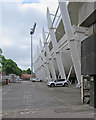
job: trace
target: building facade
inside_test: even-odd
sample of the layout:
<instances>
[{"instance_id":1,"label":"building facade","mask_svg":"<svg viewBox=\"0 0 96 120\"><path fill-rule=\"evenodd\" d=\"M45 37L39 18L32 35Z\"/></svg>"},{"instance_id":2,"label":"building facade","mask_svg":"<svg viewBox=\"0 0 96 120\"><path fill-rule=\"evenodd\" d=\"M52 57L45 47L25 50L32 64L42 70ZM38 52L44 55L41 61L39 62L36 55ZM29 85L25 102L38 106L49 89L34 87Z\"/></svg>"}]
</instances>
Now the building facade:
<instances>
[{"instance_id":1,"label":"building facade","mask_svg":"<svg viewBox=\"0 0 96 120\"><path fill-rule=\"evenodd\" d=\"M43 41L43 45L42 49L37 49L39 50L34 57L34 68L36 75L37 76L41 79L45 80L46 81L54 80L60 78L76 82L78 87L81 83L81 42L87 38L93 31L93 27L96 27L95 24L92 27L90 24L90 28L88 25L86 27L85 19L89 18L88 19L88 23L89 22L91 21L89 17L89 14L92 18L91 13L95 11L94 6L95 5L94 3L76 2L69 2L67 6L65 2L58 2L58 7L55 14L54 13L54 17L52 20L51 14L49 8L47 8L47 19L49 32L48 36L45 36L45 32L44 27L42 31ZM96 18L94 15L96 15L95 13L92 17ZM41 53L43 53L43 57L42 55ZM86 11L88 12L83 12ZM89 8L90 6L90 10Z\"/></svg>"}]
</instances>

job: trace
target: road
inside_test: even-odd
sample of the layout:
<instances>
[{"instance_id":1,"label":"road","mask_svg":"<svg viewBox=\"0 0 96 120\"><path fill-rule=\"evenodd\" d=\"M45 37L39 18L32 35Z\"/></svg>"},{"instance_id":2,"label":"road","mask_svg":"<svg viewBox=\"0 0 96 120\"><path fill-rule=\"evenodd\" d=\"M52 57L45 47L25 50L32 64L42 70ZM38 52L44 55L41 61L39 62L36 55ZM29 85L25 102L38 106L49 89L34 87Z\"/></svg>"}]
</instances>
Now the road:
<instances>
[{"instance_id":1,"label":"road","mask_svg":"<svg viewBox=\"0 0 96 120\"><path fill-rule=\"evenodd\" d=\"M23 81L20 83L9 84L8 86L3 86L2 100L2 104L3 118L93 118L94 116L94 112L92 108L91 108L87 105L81 104L80 99L80 89L75 88L75 86L63 87L59 87L49 88L46 84L45 82L35 82L33 83L29 81Z\"/></svg>"}]
</instances>

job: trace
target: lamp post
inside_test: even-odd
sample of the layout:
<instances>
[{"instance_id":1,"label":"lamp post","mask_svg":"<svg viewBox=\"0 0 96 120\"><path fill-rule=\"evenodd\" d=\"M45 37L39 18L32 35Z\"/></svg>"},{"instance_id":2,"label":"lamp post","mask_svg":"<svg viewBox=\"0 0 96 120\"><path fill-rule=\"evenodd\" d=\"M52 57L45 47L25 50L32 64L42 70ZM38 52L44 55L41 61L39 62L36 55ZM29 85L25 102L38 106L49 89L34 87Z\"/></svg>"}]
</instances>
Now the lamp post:
<instances>
[{"instance_id":1,"label":"lamp post","mask_svg":"<svg viewBox=\"0 0 96 120\"><path fill-rule=\"evenodd\" d=\"M31 81L33 77L33 52L32 39L32 35L34 34L36 26L36 22L33 27L33 29L32 27L30 31L31 39Z\"/></svg>"}]
</instances>

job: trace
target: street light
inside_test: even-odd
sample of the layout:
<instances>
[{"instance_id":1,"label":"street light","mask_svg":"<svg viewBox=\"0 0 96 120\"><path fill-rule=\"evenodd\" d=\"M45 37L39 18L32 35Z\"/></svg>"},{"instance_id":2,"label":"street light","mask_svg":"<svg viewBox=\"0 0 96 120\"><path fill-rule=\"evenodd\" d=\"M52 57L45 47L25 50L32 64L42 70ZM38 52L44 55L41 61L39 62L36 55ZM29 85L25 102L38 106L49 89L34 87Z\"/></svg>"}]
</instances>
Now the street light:
<instances>
[{"instance_id":1,"label":"street light","mask_svg":"<svg viewBox=\"0 0 96 120\"><path fill-rule=\"evenodd\" d=\"M36 26L36 22L33 27L33 29L32 27L30 31L31 39L31 81L33 77L33 50L32 46L33 48L32 43L32 35L34 34Z\"/></svg>"}]
</instances>

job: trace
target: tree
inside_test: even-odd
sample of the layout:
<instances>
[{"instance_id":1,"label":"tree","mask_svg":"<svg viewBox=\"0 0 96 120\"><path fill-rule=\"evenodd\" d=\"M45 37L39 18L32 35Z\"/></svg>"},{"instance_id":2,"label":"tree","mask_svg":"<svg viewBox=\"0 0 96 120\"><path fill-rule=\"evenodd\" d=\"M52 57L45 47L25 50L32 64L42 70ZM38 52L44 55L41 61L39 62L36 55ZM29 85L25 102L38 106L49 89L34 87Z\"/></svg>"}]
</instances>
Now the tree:
<instances>
[{"instance_id":1,"label":"tree","mask_svg":"<svg viewBox=\"0 0 96 120\"><path fill-rule=\"evenodd\" d=\"M17 74L15 75L21 76L22 75L22 71L13 60L9 59L6 59L2 54L1 56L2 52L2 49L0 47L0 54L1 62L0 60L2 67L2 73L3 71L6 75L13 74Z\"/></svg>"},{"instance_id":2,"label":"tree","mask_svg":"<svg viewBox=\"0 0 96 120\"><path fill-rule=\"evenodd\" d=\"M23 73L27 74L31 74L31 71L29 67L27 70L23 70Z\"/></svg>"},{"instance_id":3,"label":"tree","mask_svg":"<svg viewBox=\"0 0 96 120\"><path fill-rule=\"evenodd\" d=\"M2 49L0 47L0 56L2 53Z\"/></svg>"},{"instance_id":4,"label":"tree","mask_svg":"<svg viewBox=\"0 0 96 120\"><path fill-rule=\"evenodd\" d=\"M31 71L29 67L27 70L27 74L31 74Z\"/></svg>"},{"instance_id":5,"label":"tree","mask_svg":"<svg viewBox=\"0 0 96 120\"><path fill-rule=\"evenodd\" d=\"M2 68L1 67L2 57L1 59L2 55L2 49L0 47L0 72Z\"/></svg>"},{"instance_id":6,"label":"tree","mask_svg":"<svg viewBox=\"0 0 96 120\"><path fill-rule=\"evenodd\" d=\"M19 76L23 75L22 74L22 71L13 60L9 59L5 59L4 55L3 57L2 55L2 64L1 62L2 66L2 71L7 75L11 74L15 74Z\"/></svg>"},{"instance_id":7,"label":"tree","mask_svg":"<svg viewBox=\"0 0 96 120\"><path fill-rule=\"evenodd\" d=\"M2 62L1 60L2 68L2 72L6 73L5 72L5 66L6 60L4 56L1 56Z\"/></svg>"}]
</instances>

